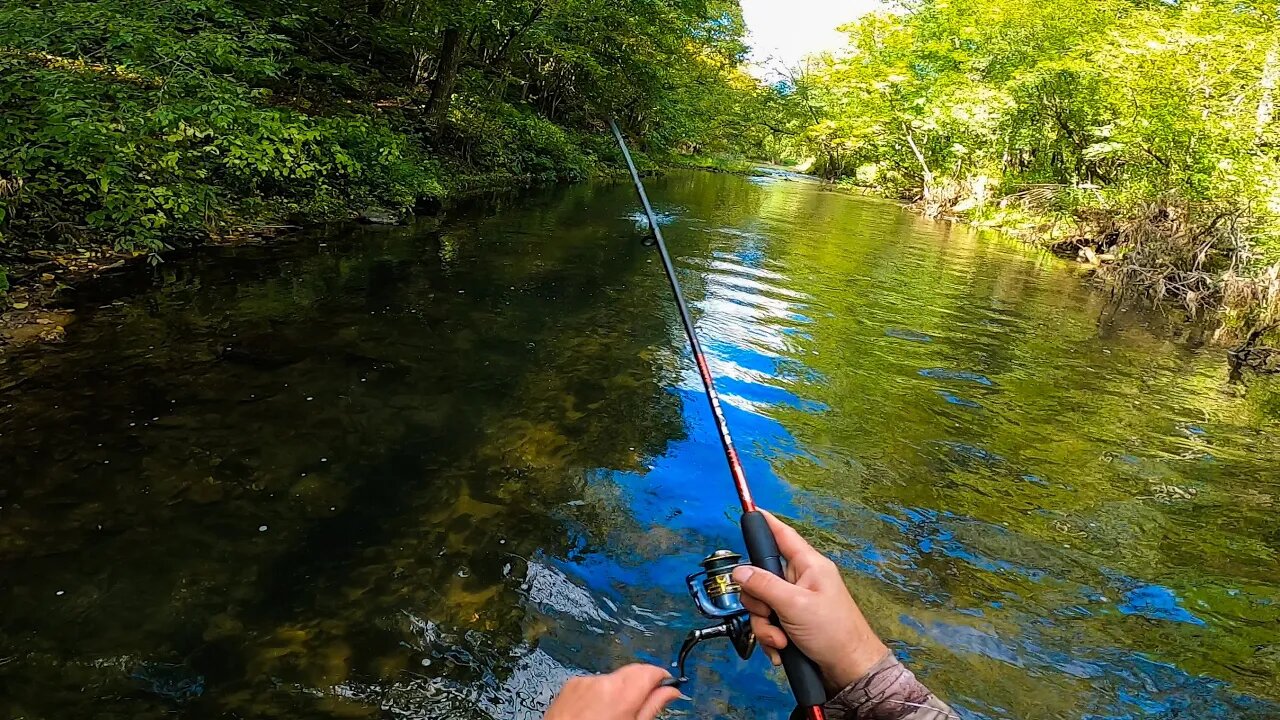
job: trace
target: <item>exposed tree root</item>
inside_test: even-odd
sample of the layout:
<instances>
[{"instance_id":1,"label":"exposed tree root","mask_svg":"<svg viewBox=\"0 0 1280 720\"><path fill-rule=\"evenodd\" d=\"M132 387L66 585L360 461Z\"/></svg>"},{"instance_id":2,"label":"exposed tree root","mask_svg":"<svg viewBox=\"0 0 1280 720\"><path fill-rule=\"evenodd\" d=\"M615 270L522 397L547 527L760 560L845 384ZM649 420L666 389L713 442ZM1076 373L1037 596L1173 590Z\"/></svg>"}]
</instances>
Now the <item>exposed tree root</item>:
<instances>
[{"instance_id":1,"label":"exposed tree root","mask_svg":"<svg viewBox=\"0 0 1280 720\"><path fill-rule=\"evenodd\" d=\"M1232 346L1233 365L1268 372L1280 371L1280 351L1260 346L1280 325L1280 264L1262 265L1252 253L1250 215L1241 207L1205 205L1160 200L1141 204L1130 213L1120 214L1099 207L1075 210L1076 232L1052 245L1057 252L1075 252L1081 261L1093 265L1099 277L1123 294L1180 303L1192 314L1216 313L1219 324L1212 337L1217 344Z\"/></svg>"}]
</instances>

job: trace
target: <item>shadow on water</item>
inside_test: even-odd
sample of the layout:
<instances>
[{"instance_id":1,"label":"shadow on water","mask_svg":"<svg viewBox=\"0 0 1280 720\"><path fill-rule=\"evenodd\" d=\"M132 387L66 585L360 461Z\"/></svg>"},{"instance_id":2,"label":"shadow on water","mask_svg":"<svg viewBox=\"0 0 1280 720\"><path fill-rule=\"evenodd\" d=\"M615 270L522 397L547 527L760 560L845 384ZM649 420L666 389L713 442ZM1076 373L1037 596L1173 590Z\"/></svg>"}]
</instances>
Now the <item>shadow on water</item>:
<instances>
[{"instance_id":1,"label":"shadow on water","mask_svg":"<svg viewBox=\"0 0 1280 720\"><path fill-rule=\"evenodd\" d=\"M707 550L737 544L733 493L662 276L639 241L628 187L598 184L550 191L405 229L342 228L269 248L212 249L76 297L80 319L61 348L9 357L0 393L0 711L7 717L412 717L537 718L564 677L640 659L665 663L694 618L682 580ZM1219 357L1163 342L1149 315L1108 305L1052 260L958 228L929 224L891 205L784 180L675 172L652 186L759 502L790 517L841 564L871 618L926 680L970 717L1270 717L1280 712L1280 587L1275 526L1278 395L1271 385L1229 386ZM784 718L786 690L761 657L742 664L721 647L698 666L685 715Z\"/></svg>"}]
</instances>

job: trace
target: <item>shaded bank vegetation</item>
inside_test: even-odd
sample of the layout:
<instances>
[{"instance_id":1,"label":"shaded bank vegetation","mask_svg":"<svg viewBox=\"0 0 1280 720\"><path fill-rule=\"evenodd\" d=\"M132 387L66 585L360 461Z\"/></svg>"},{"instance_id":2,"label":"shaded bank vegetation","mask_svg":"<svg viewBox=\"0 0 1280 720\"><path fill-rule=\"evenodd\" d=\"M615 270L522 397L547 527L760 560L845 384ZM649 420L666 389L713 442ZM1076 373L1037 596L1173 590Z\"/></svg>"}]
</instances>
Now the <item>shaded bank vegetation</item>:
<instances>
[{"instance_id":1,"label":"shaded bank vegetation","mask_svg":"<svg viewBox=\"0 0 1280 720\"><path fill-rule=\"evenodd\" d=\"M600 129L603 117L617 114L652 154L709 150L731 133L735 108L752 103L759 89L738 69L746 49L738 3L725 0L370 0L357 2L250 0L103 1L37 0L0 5L0 284L4 265L56 260L67 250L150 252L248 227L343 217L373 205L392 217L436 202L458 189L517 181L585 178L614 152Z\"/></svg>"},{"instance_id":2,"label":"shaded bank vegetation","mask_svg":"<svg viewBox=\"0 0 1280 720\"><path fill-rule=\"evenodd\" d=\"M1008 229L1080 256L1122 287L1185 303L1190 309L1224 305L1222 338L1231 340L1280 324L1276 190L1280 185L1275 116L1276 83L1280 76L1280 36L1274 4L1243 2L1163 3L1126 0L1047 1L927 0L905 3L894 12L870 15L846 27L850 43L846 51L813 59L790 79L790 131L797 148L812 158L814 173L917 202L929 216L959 217Z\"/></svg>"}]
</instances>

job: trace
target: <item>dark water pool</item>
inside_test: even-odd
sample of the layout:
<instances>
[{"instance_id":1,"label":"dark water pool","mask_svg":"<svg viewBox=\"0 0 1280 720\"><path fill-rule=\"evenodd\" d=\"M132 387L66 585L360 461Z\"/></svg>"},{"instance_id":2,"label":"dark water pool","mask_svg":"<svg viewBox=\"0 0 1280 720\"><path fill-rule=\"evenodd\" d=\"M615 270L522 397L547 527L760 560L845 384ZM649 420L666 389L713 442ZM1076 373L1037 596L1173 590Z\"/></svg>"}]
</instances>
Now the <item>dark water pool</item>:
<instances>
[{"instance_id":1,"label":"dark water pool","mask_svg":"<svg viewBox=\"0 0 1280 720\"><path fill-rule=\"evenodd\" d=\"M738 546L733 494L660 271L639 236L628 186L584 184L461 215L436 228L348 229L266 248L221 249L164 265L146 288L88 291L64 347L9 357L0 381L0 718L536 718L564 676L642 659L666 663L695 618L681 581L709 549ZM1280 716L1280 391L1267 384L1229 385L1220 356L1167 342L1161 318L1113 308L1056 261L958 228L928 223L885 203L828 193L805 183L684 173L651 184L760 503L788 517L839 562L873 622L939 693L972 718L1243 718ZM739 664L724 647L705 654L678 714L694 717L784 718L787 693L762 658Z\"/></svg>"}]
</instances>

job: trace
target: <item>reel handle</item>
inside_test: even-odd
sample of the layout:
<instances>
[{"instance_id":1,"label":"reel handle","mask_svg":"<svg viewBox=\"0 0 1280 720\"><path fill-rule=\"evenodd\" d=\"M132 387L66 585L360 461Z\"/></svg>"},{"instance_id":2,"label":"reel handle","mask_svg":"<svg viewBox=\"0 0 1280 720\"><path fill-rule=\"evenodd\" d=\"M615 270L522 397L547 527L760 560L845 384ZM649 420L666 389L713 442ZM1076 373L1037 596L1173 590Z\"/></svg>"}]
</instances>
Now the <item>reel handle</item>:
<instances>
[{"instance_id":1,"label":"reel handle","mask_svg":"<svg viewBox=\"0 0 1280 720\"><path fill-rule=\"evenodd\" d=\"M785 672L798 706L806 708L823 705L828 700L819 668L791 641L780 653ZM754 510L741 515L741 523L744 539L752 564L786 580L781 557L776 540L763 514ZM770 620L781 629L781 625L775 613Z\"/></svg>"}]
</instances>

